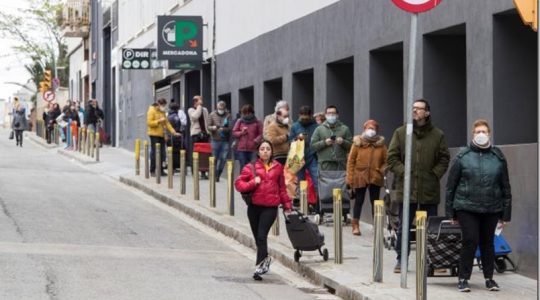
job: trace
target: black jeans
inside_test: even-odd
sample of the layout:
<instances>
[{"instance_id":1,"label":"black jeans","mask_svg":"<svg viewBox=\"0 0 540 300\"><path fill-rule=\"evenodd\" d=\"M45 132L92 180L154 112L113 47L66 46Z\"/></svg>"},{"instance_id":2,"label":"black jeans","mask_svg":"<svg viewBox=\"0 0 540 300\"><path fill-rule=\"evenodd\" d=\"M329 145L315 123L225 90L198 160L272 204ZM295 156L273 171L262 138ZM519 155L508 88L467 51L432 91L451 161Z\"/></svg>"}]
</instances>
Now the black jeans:
<instances>
[{"instance_id":1,"label":"black jeans","mask_svg":"<svg viewBox=\"0 0 540 300\"><path fill-rule=\"evenodd\" d=\"M278 207L266 207L254 205L253 204L248 206L247 214L250 224L251 229L255 240L257 248L257 252L256 265L260 264L268 255L267 239L269 231L272 226L277 215Z\"/></svg>"},{"instance_id":2,"label":"black jeans","mask_svg":"<svg viewBox=\"0 0 540 300\"><path fill-rule=\"evenodd\" d=\"M492 279L493 275L495 258L494 241L494 234L500 215L499 213L491 214L486 214L463 211L457 211L457 218L461 227L462 233L462 248L460 254L459 279L470 279L476 250L479 245L480 248L484 278L488 279Z\"/></svg>"},{"instance_id":3,"label":"black jeans","mask_svg":"<svg viewBox=\"0 0 540 300\"><path fill-rule=\"evenodd\" d=\"M417 209L418 210L427 212L427 216L437 216L437 206L439 205L433 204L421 204L419 208L417 203L410 203L409 210L409 222L412 222L416 214ZM403 204L401 203L399 207L399 225L397 235L396 247L397 257L398 262L401 258L402 229ZM408 250L407 252L410 256L410 243L412 236L411 232L409 229Z\"/></svg>"},{"instance_id":4,"label":"black jeans","mask_svg":"<svg viewBox=\"0 0 540 300\"><path fill-rule=\"evenodd\" d=\"M353 211L353 219L359 219L361 215L362 207L364 202L366 191L367 190L369 190L369 194L370 198L372 215L373 217L374 211L374 201L378 199L380 194L380 187L375 185L368 185L367 187L355 189L355 201Z\"/></svg>"},{"instance_id":5,"label":"black jeans","mask_svg":"<svg viewBox=\"0 0 540 300\"><path fill-rule=\"evenodd\" d=\"M22 145L23 139L23 131L25 130L14 130L16 139L16 144L19 145L19 144Z\"/></svg>"},{"instance_id":6,"label":"black jeans","mask_svg":"<svg viewBox=\"0 0 540 300\"><path fill-rule=\"evenodd\" d=\"M162 137L150 136L151 145L150 162L150 173L154 173L156 169L156 144L160 142L160 163L159 163L161 170L164 170L163 165L164 160L166 156L166 148L165 139Z\"/></svg>"}]
</instances>

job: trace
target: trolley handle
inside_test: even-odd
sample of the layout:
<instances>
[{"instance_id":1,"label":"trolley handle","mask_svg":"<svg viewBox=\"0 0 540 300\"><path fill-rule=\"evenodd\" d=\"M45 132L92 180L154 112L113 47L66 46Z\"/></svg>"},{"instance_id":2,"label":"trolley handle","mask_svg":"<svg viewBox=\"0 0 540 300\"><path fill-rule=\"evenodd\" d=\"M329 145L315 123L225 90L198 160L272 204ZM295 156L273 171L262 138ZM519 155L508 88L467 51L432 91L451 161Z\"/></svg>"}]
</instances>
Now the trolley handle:
<instances>
[{"instance_id":1,"label":"trolley handle","mask_svg":"<svg viewBox=\"0 0 540 300\"><path fill-rule=\"evenodd\" d=\"M450 220L444 220L440 222L437 236L436 240L437 240L438 242L439 238L443 225L448 224L452 225L453 222Z\"/></svg>"}]
</instances>

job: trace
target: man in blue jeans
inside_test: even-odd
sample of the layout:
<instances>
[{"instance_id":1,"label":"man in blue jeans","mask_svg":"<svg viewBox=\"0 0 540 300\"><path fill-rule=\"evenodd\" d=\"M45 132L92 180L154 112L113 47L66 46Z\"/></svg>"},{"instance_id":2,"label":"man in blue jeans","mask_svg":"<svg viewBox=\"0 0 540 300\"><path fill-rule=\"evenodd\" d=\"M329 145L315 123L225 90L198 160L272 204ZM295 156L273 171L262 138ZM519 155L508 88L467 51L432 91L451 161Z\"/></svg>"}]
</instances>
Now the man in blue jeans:
<instances>
[{"instance_id":1,"label":"man in blue jeans","mask_svg":"<svg viewBox=\"0 0 540 300\"><path fill-rule=\"evenodd\" d=\"M231 117L230 113L227 110L225 101L218 101L216 108L209 116L209 120L208 129L211 135L212 155L214 156L216 164L216 181L219 182L222 173L227 159L230 147L230 134L232 130Z\"/></svg>"}]
</instances>

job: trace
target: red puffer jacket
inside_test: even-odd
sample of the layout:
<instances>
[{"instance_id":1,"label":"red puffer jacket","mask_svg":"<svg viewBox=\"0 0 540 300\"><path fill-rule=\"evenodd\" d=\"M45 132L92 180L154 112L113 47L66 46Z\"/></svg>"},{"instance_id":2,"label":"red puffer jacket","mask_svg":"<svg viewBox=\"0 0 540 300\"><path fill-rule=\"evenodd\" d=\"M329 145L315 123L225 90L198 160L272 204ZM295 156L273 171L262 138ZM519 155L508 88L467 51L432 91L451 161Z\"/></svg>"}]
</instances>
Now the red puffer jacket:
<instances>
[{"instance_id":1,"label":"red puffer jacket","mask_svg":"<svg viewBox=\"0 0 540 300\"><path fill-rule=\"evenodd\" d=\"M255 182L255 177L252 171L250 163L248 164L242 169L241 173L234 183L237 190L242 193L247 193L254 190L252 198L252 203L256 205L268 207L276 207L282 204L285 210L291 209L292 205L291 200L287 194L283 172L283 166L278 162L274 160L267 172L262 161L259 158L255 163L255 172L261 179L259 186Z\"/></svg>"}]
</instances>

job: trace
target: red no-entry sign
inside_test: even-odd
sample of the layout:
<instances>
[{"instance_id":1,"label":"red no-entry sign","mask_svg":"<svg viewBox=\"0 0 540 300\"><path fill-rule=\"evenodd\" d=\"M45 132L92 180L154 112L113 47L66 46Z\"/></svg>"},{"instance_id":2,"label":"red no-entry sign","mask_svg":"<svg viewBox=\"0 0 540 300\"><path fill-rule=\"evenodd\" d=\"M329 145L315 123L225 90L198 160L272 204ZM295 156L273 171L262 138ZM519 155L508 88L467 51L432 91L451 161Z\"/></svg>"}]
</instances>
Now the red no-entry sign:
<instances>
[{"instance_id":1,"label":"red no-entry sign","mask_svg":"<svg viewBox=\"0 0 540 300\"><path fill-rule=\"evenodd\" d=\"M50 91L45 91L43 94L43 99L48 102L50 102L54 100L55 98L55 94L54 92L49 90Z\"/></svg>"},{"instance_id":2,"label":"red no-entry sign","mask_svg":"<svg viewBox=\"0 0 540 300\"><path fill-rule=\"evenodd\" d=\"M434 8L443 1L441 0L392 0L393 3L401 9L411 13L420 13L425 12Z\"/></svg>"}]
</instances>

